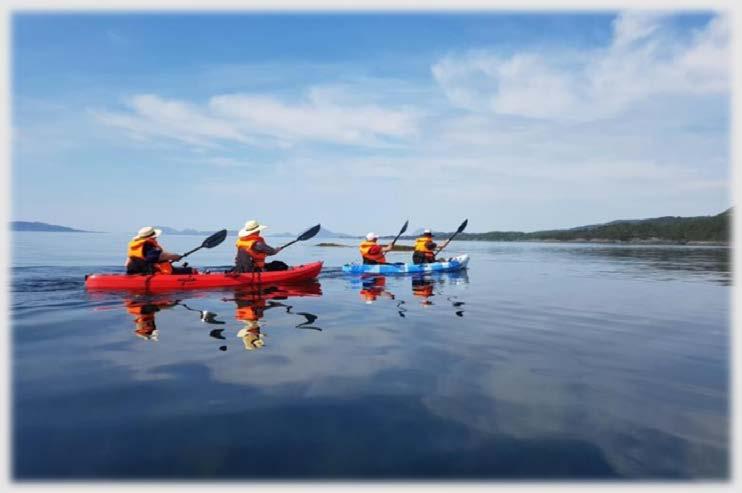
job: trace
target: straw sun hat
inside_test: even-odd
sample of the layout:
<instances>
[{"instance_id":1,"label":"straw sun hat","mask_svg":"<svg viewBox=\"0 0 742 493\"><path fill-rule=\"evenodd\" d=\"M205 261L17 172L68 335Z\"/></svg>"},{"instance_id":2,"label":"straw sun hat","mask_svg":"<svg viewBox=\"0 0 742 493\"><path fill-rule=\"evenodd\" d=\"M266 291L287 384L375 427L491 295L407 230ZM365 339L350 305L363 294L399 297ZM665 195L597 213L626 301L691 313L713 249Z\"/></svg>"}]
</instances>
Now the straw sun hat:
<instances>
[{"instance_id":1,"label":"straw sun hat","mask_svg":"<svg viewBox=\"0 0 742 493\"><path fill-rule=\"evenodd\" d=\"M249 235L263 230L268 226L260 224L254 220L250 220L245 223L243 228L238 232L238 237L244 237Z\"/></svg>"},{"instance_id":2,"label":"straw sun hat","mask_svg":"<svg viewBox=\"0 0 742 493\"><path fill-rule=\"evenodd\" d=\"M149 237L156 238L160 236L163 230L153 228L152 226L147 226L140 229L137 234L134 238L137 239L147 238Z\"/></svg>"}]
</instances>

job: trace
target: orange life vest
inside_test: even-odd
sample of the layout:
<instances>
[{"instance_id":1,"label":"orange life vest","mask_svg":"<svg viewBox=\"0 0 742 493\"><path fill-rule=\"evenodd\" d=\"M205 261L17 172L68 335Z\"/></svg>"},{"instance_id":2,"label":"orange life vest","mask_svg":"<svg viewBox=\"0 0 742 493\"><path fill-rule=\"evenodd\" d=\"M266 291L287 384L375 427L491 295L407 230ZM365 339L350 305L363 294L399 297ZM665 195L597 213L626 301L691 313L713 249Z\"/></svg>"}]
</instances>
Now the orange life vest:
<instances>
[{"instance_id":1,"label":"orange life vest","mask_svg":"<svg viewBox=\"0 0 742 493\"><path fill-rule=\"evenodd\" d=\"M158 243L155 238L142 238L138 239L133 239L128 246L128 258L144 260L144 255L143 251L146 244L150 244L156 248L162 250L162 248ZM172 264L168 261L154 263L154 268L156 272L166 274L172 274Z\"/></svg>"},{"instance_id":2,"label":"orange life vest","mask_svg":"<svg viewBox=\"0 0 742 493\"><path fill-rule=\"evenodd\" d=\"M435 255L434 250L428 248L426 243L432 242L431 237L423 236L416 239L415 248L415 252L418 252L424 255L426 259L434 259Z\"/></svg>"},{"instance_id":3,"label":"orange life vest","mask_svg":"<svg viewBox=\"0 0 742 493\"><path fill-rule=\"evenodd\" d=\"M253 233L253 234L240 238L236 242L236 247L243 250L252 257L255 267L262 270L264 267L267 254L260 252L253 251L252 246L259 241L264 241L262 237L257 233Z\"/></svg>"},{"instance_id":4,"label":"orange life vest","mask_svg":"<svg viewBox=\"0 0 742 493\"><path fill-rule=\"evenodd\" d=\"M364 240L359 247L360 252L363 258L368 259L374 261L378 263L386 263L385 256L381 250L381 246L376 243L372 241ZM379 249L378 253L374 254L370 253L371 248L375 246Z\"/></svg>"}]
</instances>

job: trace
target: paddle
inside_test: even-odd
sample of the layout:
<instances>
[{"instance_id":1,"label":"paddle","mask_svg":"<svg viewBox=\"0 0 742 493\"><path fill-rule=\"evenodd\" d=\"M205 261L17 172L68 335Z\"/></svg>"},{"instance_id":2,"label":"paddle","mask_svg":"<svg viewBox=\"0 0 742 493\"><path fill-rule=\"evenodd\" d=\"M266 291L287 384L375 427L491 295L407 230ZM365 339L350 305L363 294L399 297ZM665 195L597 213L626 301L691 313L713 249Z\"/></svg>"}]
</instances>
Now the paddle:
<instances>
[{"instance_id":1,"label":"paddle","mask_svg":"<svg viewBox=\"0 0 742 493\"><path fill-rule=\"evenodd\" d=\"M212 248L222 243L227 235L227 229L222 230L213 234L203 241L202 245L182 255L181 259L189 255L202 248Z\"/></svg>"},{"instance_id":2,"label":"paddle","mask_svg":"<svg viewBox=\"0 0 742 493\"><path fill-rule=\"evenodd\" d=\"M394 245L401 235L407 230L408 224L408 219L404 224L402 228L398 234L390 244L391 246L395 246Z\"/></svg>"},{"instance_id":3,"label":"paddle","mask_svg":"<svg viewBox=\"0 0 742 493\"><path fill-rule=\"evenodd\" d=\"M467 219L462 222L462 223L457 230L449 239L445 241L443 245L437 249L435 253L436 255L446 247L455 236L462 232L466 227L468 223L468 219Z\"/></svg>"},{"instance_id":4,"label":"paddle","mask_svg":"<svg viewBox=\"0 0 742 493\"><path fill-rule=\"evenodd\" d=\"M309 239L315 236L319 232L321 225L317 224L300 235L297 239L290 242L280 247L281 251L290 245L299 241L304 241Z\"/></svg>"},{"instance_id":5,"label":"paddle","mask_svg":"<svg viewBox=\"0 0 742 493\"><path fill-rule=\"evenodd\" d=\"M394 246L394 245L401 235L407 230L408 225L408 221L407 219L400 231L394 239L390 244L390 246ZM396 265L393 263L389 263L383 262L385 263L377 263L377 265Z\"/></svg>"}]
</instances>

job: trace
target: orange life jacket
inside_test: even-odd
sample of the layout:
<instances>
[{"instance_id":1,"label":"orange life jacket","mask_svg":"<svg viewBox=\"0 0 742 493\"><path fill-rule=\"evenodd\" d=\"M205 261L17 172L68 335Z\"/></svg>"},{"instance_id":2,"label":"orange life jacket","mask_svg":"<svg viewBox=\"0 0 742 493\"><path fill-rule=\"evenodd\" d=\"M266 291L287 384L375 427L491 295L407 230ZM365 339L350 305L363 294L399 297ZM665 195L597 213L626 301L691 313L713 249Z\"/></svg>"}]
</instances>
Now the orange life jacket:
<instances>
[{"instance_id":1,"label":"orange life jacket","mask_svg":"<svg viewBox=\"0 0 742 493\"><path fill-rule=\"evenodd\" d=\"M434 259L435 255L434 250L428 248L426 243L432 242L431 237L423 236L416 239L415 248L415 252L418 252L424 255L426 259Z\"/></svg>"},{"instance_id":2,"label":"orange life jacket","mask_svg":"<svg viewBox=\"0 0 742 493\"><path fill-rule=\"evenodd\" d=\"M267 254L260 252L253 251L252 246L259 241L264 241L262 237L257 233L253 233L253 234L240 238L236 242L236 247L244 251L252 257L255 267L262 270L264 267Z\"/></svg>"},{"instance_id":3,"label":"orange life jacket","mask_svg":"<svg viewBox=\"0 0 742 493\"><path fill-rule=\"evenodd\" d=\"M381 249L380 245L373 241L364 240L359 247L360 252L363 258L368 259L374 261L378 263L386 263L385 256ZM370 253L371 248L375 246L379 248L379 252L374 254Z\"/></svg>"},{"instance_id":4,"label":"orange life jacket","mask_svg":"<svg viewBox=\"0 0 742 493\"><path fill-rule=\"evenodd\" d=\"M128 246L128 258L144 260L144 245L149 244L158 249L162 250L162 247L158 243L155 238L142 238L138 239L133 239ZM160 262L154 263L154 268L156 272L166 274L172 274L172 264L168 261Z\"/></svg>"}]
</instances>

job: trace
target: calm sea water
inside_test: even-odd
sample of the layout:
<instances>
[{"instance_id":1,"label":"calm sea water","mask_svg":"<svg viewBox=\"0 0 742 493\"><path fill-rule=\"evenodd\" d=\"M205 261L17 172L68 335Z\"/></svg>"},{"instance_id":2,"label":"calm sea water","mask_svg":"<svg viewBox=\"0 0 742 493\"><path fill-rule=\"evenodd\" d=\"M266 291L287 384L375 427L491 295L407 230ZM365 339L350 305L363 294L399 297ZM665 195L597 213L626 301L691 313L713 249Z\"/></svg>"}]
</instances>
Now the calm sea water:
<instances>
[{"instance_id":1,"label":"calm sea water","mask_svg":"<svg viewBox=\"0 0 742 493\"><path fill-rule=\"evenodd\" d=\"M611 246L572 244L453 242L447 252L472 255L468 272L428 277L357 278L344 275L339 266L357 257L357 249L315 247L316 239L290 247L277 258L293 264L323 258L326 267L317 282L291 287L165 293L157 295L89 294L82 283L85 273L121 270L127 234L14 233L12 237L12 467L16 479L441 479L721 479L729 477L730 251L724 248ZM192 254L189 262L200 267L229 265L234 254L231 237L222 246ZM203 237L164 235L162 243L173 252L198 247ZM391 261L407 260L409 253L392 253ZM271 238L273 245L290 240Z\"/></svg>"}]
</instances>

